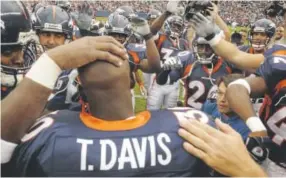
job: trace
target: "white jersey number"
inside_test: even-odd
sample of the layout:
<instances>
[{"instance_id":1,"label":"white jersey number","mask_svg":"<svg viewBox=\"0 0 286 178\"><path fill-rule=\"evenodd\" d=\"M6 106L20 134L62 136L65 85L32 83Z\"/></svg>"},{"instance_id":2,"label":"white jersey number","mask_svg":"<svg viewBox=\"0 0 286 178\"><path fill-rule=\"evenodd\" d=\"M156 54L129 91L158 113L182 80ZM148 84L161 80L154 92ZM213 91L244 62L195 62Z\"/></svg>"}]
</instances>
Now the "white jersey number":
<instances>
[{"instance_id":1,"label":"white jersey number","mask_svg":"<svg viewBox=\"0 0 286 178\"><path fill-rule=\"evenodd\" d=\"M274 137L272 139L276 144L281 145L285 140L286 142L286 107L284 107L282 108L274 114L268 119L267 124L271 130L275 133ZM280 121L281 122L282 120L282 122L279 128L277 125Z\"/></svg>"},{"instance_id":2,"label":"white jersey number","mask_svg":"<svg viewBox=\"0 0 286 178\"><path fill-rule=\"evenodd\" d=\"M187 99L187 104L192 107L197 109L201 109L203 104L203 103L197 101L206 91L206 89L203 83L199 81L191 81L188 86L190 89L194 89L197 88L197 91ZM215 97L215 94L217 90L217 86L215 84L209 91L207 96L208 98L212 98Z\"/></svg>"},{"instance_id":3,"label":"white jersey number","mask_svg":"<svg viewBox=\"0 0 286 178\"><path fill-rule=\"evenodd\" d=\"M170 57L173 52L173 50L165 48L162 48L161 51L164 55L162 59L164 60L164 61Z\"/></svg>"}]
</instances>

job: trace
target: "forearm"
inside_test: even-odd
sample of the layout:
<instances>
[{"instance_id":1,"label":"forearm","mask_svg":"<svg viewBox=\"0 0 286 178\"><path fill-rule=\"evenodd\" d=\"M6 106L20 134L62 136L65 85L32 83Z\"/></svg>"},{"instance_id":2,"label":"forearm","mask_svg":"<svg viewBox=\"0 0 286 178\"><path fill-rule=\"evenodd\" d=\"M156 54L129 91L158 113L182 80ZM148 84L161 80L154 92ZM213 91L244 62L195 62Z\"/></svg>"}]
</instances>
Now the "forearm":
<instances>
[{"instance_id":1,"label":"forearm","mask_svg":"<svg viewBox=\"0 0 286 178\"><path fill-rule=\"evenodd\" d=\"M166 10L163 14L154 21L151 27L151 31L154 35L158 33L162 27L165 21L171 14L171 13L167 11Z\"/></svg>"},{"instance_id":2,"label":"forearm","mask_svg":"<svg viewBox=\"0 0 286 178\"><path fill-rule=\"evenodd\" d=\"M264 60L264 56L261 54L249 54L239 50L236 46L229 42L223 39L220 39L220 40L216 45L212 46L216 54L224 59L242 69L257 69Z\"/></svg>"},{"instance_id":3,"label":"forearm","mask_svg":"<svg viewBox=\"0 0 286 178\"><path fill-rule=\"evenodd\" d=\"M148 62L148 67L149 65L150 72L155 73L159 71L160 71L160 55L155 43L153 36L152 38L146 41L146 54Z\"/></svg>"},{"instance_id":4,"label":"forearm","mask_svg":"<svg viewBox=\"0 0 286 178\"><path fill-rule=\"evenodd\" d=\"M231 35L230 31L227 25L219 15L217 15L216 19L215 17L215 22L222 31L224 32L225 38L227 41L230 41Z\"/></svg>"},{"instance_id":5,"label":"forearm","mask_svg":"<svg viewBox=\"0 0 286 178\"><path fill-rule=\"evenodd\" d=\"M228 175L234 177L268 177L268 176L264 170L253 160L249 156L249 159L244 161L242 165L241 163L242 168L238 170L237 171L237 172L232 175Z\"/></svg>"},{"instance_id":6,"label":"forearm","mask_svg":"<svg viewBox=\"0 0 286 178\"><path fill-rule=\"evenodd\" d=\"M255 116L256 116L256 114L254 110L250 101L250 97L247 90L244 86L236 85L232 85L227 88L227 92L226 95L230 108L236 113L240 116L240 118L244 120L245 121L249 118Z\"/></svg>"},{"instance_id":7,"label":"forearm","mask_svg":"<svg viewBox=\"0 0 286 178\"><path fill-rule=\"evenodd\" d=\"M23 136L27 130L41 114L45 107L48 98L52 91L52 90L45 87L35 82L28 78L25 78L16 89L9 94L1 103L2 107L1 116L1 138L7 141L17 143Z\"/></svg>"}]
</instances>

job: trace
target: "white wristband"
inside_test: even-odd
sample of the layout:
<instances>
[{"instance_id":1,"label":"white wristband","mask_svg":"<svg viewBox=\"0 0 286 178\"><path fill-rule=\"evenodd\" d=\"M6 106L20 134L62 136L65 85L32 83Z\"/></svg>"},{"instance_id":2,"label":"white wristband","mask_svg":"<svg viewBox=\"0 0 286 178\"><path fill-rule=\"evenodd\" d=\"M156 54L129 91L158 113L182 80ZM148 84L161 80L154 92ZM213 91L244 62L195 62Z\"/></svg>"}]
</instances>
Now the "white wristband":
<instances>
[{"instance_id":1,"label":"white wristband","mask_svg":"<svg viewBox=\"0 0 286 178\"><path fill-rule=\"evenodd\" d=\"M229 87L232 85L236 85L234 84L240 85L247 89L247 90L250 95L251 91L251 88L248 82L244 79L240 79L236 80L230 83L228 86Z\"/></svg>"},{"instance_id":2,"label":"white wristband","mask_svg":"<svg viewBox=\"0 0 286 178\"><path fill-rule=\"evenodd\" d=\"M9 142L6 141L1 139L1 164L7 163L9 162L14 151L17 146L17 144Z\"/></svg>"},{"instance_id":3,"label":"white wristband","mask_svg":"<svg viewBox=\"0 0 286 178\"><path fill-rule=\"evenodd\" d=\"M34 81L52 90L53 89L55 84L58 77L62 71L60 67L46 54L45 53L40 56L40 57L35 63L26 75L25 77L29 78Z\"/></svg>"},{"instance_id":4,"label":"white wristband","mask_svg":"<svg viewBox=\"0 0 286 178\"><path fill-rule=\"evenodd\" d=\"M209 45L213 47L217 45L220 41L222 37L220 36L222 35L216 34L218 35L214 35L216 36L214 37L210 40L208 42Z\"/></svg>"},{"instance_id":5,"label":"white wristband","mask_svg":"<svg viewBox=\"0 0 286 178\"><path fill-rule=\"evenodd\" d=\"M251 117L246 120L246 124L252 132L265 131L266 131L266 129L262 122L260 118L253 116L255 117Z\"/></svg>"}]
</instances>

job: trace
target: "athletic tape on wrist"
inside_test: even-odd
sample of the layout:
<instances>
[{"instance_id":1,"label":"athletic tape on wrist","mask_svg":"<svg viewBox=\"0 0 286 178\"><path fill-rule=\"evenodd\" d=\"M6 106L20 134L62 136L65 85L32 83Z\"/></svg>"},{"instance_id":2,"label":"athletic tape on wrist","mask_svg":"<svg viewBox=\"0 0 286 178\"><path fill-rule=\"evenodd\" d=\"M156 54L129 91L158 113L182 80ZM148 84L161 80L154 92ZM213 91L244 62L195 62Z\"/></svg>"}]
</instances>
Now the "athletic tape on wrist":
<instances>
[{"instance_id":1,"label":"athletic tape on wrist","mask_svg":"<svg viewBox=\"0 0 286 178\"><path fill-rule=\"evenodd\" d=\"M254 116L252 117L251 117L246 120L246 124L252 132L265 131L266 131L266 129L261 120L261 119L255 116Z\"/></svg>"},{"instance_id":2,"label":"athletic tape on wrist","mask_svg":"<svg viewBox=\"0 0 286 178\"><path fill-rule=\"evenodd\" d=\"M55 84L58 77L62 71L60 67L46 54L45 53L40 56L40 57L35 63L26 75L25 77L29 78L34 81L52 90L53 89Z\"/></svg>"},{"instance_id":3,"label":"athletic tape on wrist","mask_svg":"<svg viewBox=\"0 0 286 178\"><path fill-rule=\"evenodd\" d=\"M221 39L221 35L217 34L218 35L215 35L212 39L208 41L209 45L213 47L214 46L215 46L219 43Z\"/></svg>"},{"instance_id":4,"label":"athletic tape on wrist","mask_svg":"<svg viewBox=\"0 0 286 178\"><path fill-rule=\"evenodd\" d=\"M17 144L9 142L6 141L1 139L1 164L8 163L10 160L15 148L17 147Z\"/></svg>"},{"instance_id":5,"label":"athletic tape on wrist","mask_svg":"<svg viewBox=\"0 0 286 178\"><path fill-rule=\"evenodd\" d=\"M248 82L244 79L240 79L236 80L230 83L228 86L229 87L232 85L236 85L234 84L240 85L247 89L247 90L250 95L251 91L251 88Z\"/></svg>"}]
</instances>

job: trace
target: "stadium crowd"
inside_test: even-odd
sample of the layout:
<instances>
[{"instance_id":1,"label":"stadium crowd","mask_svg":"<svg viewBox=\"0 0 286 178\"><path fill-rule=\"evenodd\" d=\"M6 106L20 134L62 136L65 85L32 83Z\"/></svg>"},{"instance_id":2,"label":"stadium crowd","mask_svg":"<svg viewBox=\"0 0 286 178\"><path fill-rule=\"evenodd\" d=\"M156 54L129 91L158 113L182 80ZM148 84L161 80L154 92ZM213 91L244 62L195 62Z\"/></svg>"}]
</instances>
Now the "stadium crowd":
<instances>
[{"instance_id":1,"label":"stadium crowd","mask_svg":"<svg viewBox=\"0 0 286 178\"><path fill-rule=\"evenodd\" d=\"M149 176L164 177L214 177L221 176L242 177L286 177L286 3L278 1L269 2L231 1L145 1L28 1L10 0L1 2L1 176L18 177L112 177L145 177ZM136 86L140 96L146 102L143 111L137 112L135 106L139 104L135 98ZM101 10L110 11L104 24L96 20L96 13ZM139 16L135 12L146 12L146 19ZM237 32L236 25L247 27Z\"/></svg>"},{"instance_id":2,"label":"stadium crowd","mask_svg":"<svg viewBox=\"0 0 286 178\"><path fill-rule=\"evenodd\" d=\"M262 18L265 18L264 9L271 1L217 1L220 8L220 14L224 21L230 26L233 22L240 26L248 26L250 23ZM160 1L145 0L129 1L122 1L86 1L90 4L92 11L93 9L94 15L98 11L102 10L112 12L119 6L128 5L133 7L135 12L142 12L147 13L151 9L158 9L161 11L165 11L167 1L164 0ZM31 1L26 1L27 6L31 11L34 4L40 2L48 4L55 4L57 1L37 0ZM72 11L77 11L78 7L84 2L82 1L70 1ZM278 20L277 23L281 23Z\"/></svg>"}]
</instances>

